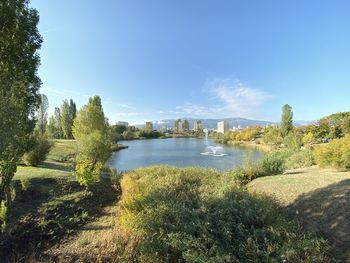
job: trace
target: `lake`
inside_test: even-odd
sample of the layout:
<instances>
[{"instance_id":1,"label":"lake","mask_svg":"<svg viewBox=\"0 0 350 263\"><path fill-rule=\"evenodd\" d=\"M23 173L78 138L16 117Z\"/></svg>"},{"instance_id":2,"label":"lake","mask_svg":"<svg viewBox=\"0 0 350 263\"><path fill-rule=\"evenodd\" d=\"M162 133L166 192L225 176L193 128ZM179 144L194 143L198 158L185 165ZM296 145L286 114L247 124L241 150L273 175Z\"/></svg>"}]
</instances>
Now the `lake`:
<instances>
[{"instance_id":1,"label":"lake","mask_svg":"<svg viewBox=\"0 0 350 263\"><path fill-rule=\"evenodd\" d=\"M158 139L140 140L126 141L120 142L130 147L114 153L109 161L110 165L120 171L125 171L134 169L140 167L160 164L164 164L183 167L188 166L197 166L210 168L214 168L218 170L223 171L231 169L242 164L245 155L248 154L254 159L258 159L262 157L263 153L255 149L239 146L234 146L218 144L209 138L208 140L197 138L172 138L170 139ZM207 152L212 153L212 149L208 148L208 146L218 147L218 149L214 148L222 156L202 155Z\"/></svg>"}]
</instances>

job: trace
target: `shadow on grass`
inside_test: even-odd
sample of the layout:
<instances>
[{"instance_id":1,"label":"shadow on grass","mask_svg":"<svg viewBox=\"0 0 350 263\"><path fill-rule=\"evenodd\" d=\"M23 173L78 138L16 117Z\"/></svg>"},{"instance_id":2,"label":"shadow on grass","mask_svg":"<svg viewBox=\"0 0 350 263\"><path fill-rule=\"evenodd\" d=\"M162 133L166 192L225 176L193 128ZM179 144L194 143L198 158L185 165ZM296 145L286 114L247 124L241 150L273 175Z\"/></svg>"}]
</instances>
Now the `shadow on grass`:
<instances>
[{"instance_id":1,"label":"shadow on grass","mask_svg":"<svg viewBox=\"0 0 350 263\"><path fill-rule=\"evenodd\" d=\"M102 180L95 185L92 190L92 194L87 194L82 186L75 181L62 178L32 178L30 181L30 186L26 191L22 191L18 180L15 185L17 196L9 211L8 224L9 233L0 239L0 258L8 261L22 257L22 260L16 260L16 262L26 262L25 256L32 254L38 254L46 248L60 243L62 239L75 232L81 229L92 219L101 215L103 207L110 205L116 201L119 197L119 192L111 185L109 180Z\"/></svg>"},{"instance_id":2,"label":"shadow on grass","mask_svg":"<svg viewBox=\"0 0 350 263\"><path fill-rule=\"evenodd\" d=\"M292 204L288 207L289 211L298 217L300 220L305 222L315 228L332 242L336 254L341 254L344 259L350 262L350 179L348 179L302 195Z\"/></svg>"},{"instance_id":3,"label":"shadow on grass","mask_svg":"<svg viewBox=\"0 0 350 263\"><path fill-rule=\"evenodd\" d=\"M43 162L43 163L39 165L39 167L44 168L56 170L62 171L69 172L73 170L73 166L68 163L65 165L61 163L55 162Z\"/></svg>"}]
</instances>

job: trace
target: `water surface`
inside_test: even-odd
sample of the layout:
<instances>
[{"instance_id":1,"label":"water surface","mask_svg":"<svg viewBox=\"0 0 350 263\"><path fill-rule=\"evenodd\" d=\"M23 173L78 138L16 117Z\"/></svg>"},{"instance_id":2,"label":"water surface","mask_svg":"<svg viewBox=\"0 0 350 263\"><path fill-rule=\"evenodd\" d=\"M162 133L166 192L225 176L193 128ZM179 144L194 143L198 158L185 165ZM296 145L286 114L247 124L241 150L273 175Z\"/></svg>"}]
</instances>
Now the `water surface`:
<instances>
[{"instance_id":1,"label":"water surface","mask_svg":"<svg viewBox=\"0 0 350 263\"><path fill-rule=\"evenodd\" d=\"M233 146L217 144L212 140L208 140L195 138L173 138L169 139L158 139L142 140L126 141L120 142L130 147L112 154L109 164L120 171L126 171L140 167L161 164L165 164L182 167L189 166L198 166L218 169L222 171L231 169L243 163L244 155L249 154L254 160L262 157L263 153L257 150L240 146ZM200 154L206 151L207 146L218 146L222 147L221 152L227 155L219 157Z\"/></svg>"}]
</instances>

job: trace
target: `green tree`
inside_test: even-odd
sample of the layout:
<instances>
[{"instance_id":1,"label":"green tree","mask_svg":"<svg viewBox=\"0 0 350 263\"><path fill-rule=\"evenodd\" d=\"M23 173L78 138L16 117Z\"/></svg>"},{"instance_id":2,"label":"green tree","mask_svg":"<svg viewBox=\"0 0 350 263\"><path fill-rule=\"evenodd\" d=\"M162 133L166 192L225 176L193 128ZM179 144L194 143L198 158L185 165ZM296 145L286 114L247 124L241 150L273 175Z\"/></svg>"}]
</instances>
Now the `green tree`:
<instances>
[{"instance_id":1,"label":"green tree","mask_svg":"<svg viewBox=\"0 0 350 263\"><path fill-rule=\"evenodd\" d=\"M34 9L29 7L27 0L1 0L0 5L0 113L0 202L8 206L11 200L10 191L10 184L16 170L17 163L19 159L27 149L28 143L33 130L35 126L35 120L34 116L40 99L38 92L41 84L41 81L37 74L37 70L40 63L40 58L37 51L41 46L42 40L37 28L39 20L38 12ZM4 224L3 219L0 219L0 225Z\"/></svg>"},{"instance_id":2,"label":"green tree","mask_svg":"<svg viewBox=\"0 0 350 263\"><path fill-rule=\"evenodd\" d=\"M48 112L47 112L49 105L47 97L45 94L42 94L38 110L37 111L36 117L37 119L37 126L42 136L45 132L47 127L47 124Z\"/></svg>"},{"instance_id":3,"label":"green tree","mask_svg":"<svg viewBox=\"0 0 350 263\"><path fill-rule=\"evenodd\" d=\"M78 113L74 121L73 130L73 134L77 142L78 148L78 163L76 169L77 176L83 178L84 183L95 182L95 179L90 180L85 176L92 176L96 179L96 172L100 173L99 165L105 163L111 155L111 144L110 131L107 119L105 117L102 106L100 96L95 96L90 98L88 104L83 107Z\"/></svg>"},{"instance_id":4,"label":"green tree","mask_svg":"<svg viewBox=\"0 0 350 263\"><path fill-rule=\"evenodd\" d=\"M63 138L69 139L70 137L71 139L72 131L72 124L70 118L70 107L69 102L68 100L64 100L60 110L61 110L61 125L63 134Z\"/></svg>"},{"instance_id":5,"label":"green tree","mask_svg":"<svg viewBox=\"0 0 350 263\"><path fill-rule=\"evenodd\" d=\"M61 117L61 111L59 107L55 107L54 116L55 122L54 120L55 127L55 131L56 137L54 138L63 138L63 133Z\"/></svg>"},{"instance_id":6,"label":"green tree","mask_svg":"<svg viewBox=\"0 0 350 263\"><path fill-rule=\"evenodd\" d=\"M63 137L67 139L71 139L73 138L72 129L73 123L76 116L76 105L71 98L70 101L66 100L64 100L62 105L61 108L61 125L63 133Z\"/></svg>"},{"instance_id":7,"label":"green tree","mask_svg":"<svg viewBox=\"0 0 350 263\"><path fill-rule=\"evenodd\" d=\"M282 108L281 125L280 129L282 137L284 138L285 137L293 130L293 116L292 107L287 104L285 104Z\"/></svg>"},{"instance_id":8,"label":"green tree","mask_svg":"<svg viewBox=\"0 0 350 263\"><path fill-rule=\"evenodd\" d=\"M277 145L282 143L283 139L282 140L281 133L279 127L273 126L269 126L271 127L266 127L262 137L263 142L269 144L273 144Z\"/></svg>"},{"instance_id":9,"label":"green tree","mask_svg":"<svg viewBox=\"0 0 350 263\"><path fill-rule=\"evenodd\" d=\"M56 135L56 127L55 118L54 116L50 116L47 127L47 134L49 138L57 138Z\"/></svg>"}]
</instances>

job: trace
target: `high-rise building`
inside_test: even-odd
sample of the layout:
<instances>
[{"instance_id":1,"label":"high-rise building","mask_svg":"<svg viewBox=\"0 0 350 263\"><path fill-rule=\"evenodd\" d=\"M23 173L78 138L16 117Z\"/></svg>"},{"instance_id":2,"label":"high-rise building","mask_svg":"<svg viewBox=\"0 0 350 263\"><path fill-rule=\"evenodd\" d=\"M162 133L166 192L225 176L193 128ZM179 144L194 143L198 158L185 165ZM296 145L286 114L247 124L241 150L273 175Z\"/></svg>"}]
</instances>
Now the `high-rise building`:
<instances>
[{"instance_id":1,"label":"high-rise building","mask_svg":"<svg viewBox=\"0 0 350 263\"><path fill-rule=\"evenodd\" d=\"M200 120L196 120L194 123L194 131L202 131L203 129L202 121Z\"/></svg>"},{"instance_id":2,"label":"high-rise building","mask_svg":"<svg viewBox=\"0 0 350 263\"><path fill-rule=\"evenodd\" d=\"M188 132L189 130L189 124L188 120L184 120L182 123L182 128L183 132Z\"/></svg>"},{"instance_id":3,"label":"high-rise building","mask_svg":"<svg viewBox=\"0 0 350 263\"><path fill-rule=\"evenodd\" d=\"M145 128L147 130L153 130L153 123L151 122L146 122L145 125L144 129Z\"/></svg>"},{"instance_id":4,"label":"high-rise building","mask_svg":"<svg viewBox=\"0 0 350 263\"><path fill-rule=\"evenodd\" d=\"M174 128L175 133L181 133L183 131L182 128L182 120L180 119L178 119L175 121Z\"/></svg>"},{"instance_id":5,"label":"high-rise building","mask_svg":"<svg viewBox=\"0 0 350 263\"><path fill-rule=\"evenodd\" d=\"M119 125L123 126L128 127L129 123L124 121L119 121L115 124L118 125Z\"/></svg>"},{"instance_id":6,"label":"high-rise building","mask_svg":"<svg viewBox=\"0 0 350 263\"><path fill-rule=\"evenodd\" d=\"M217 125L217 132L219 133L223 133L223 134L229 131L229 125L228 121L220 121L222 122L218 122Z\"/></svg>"}]
</instances>

